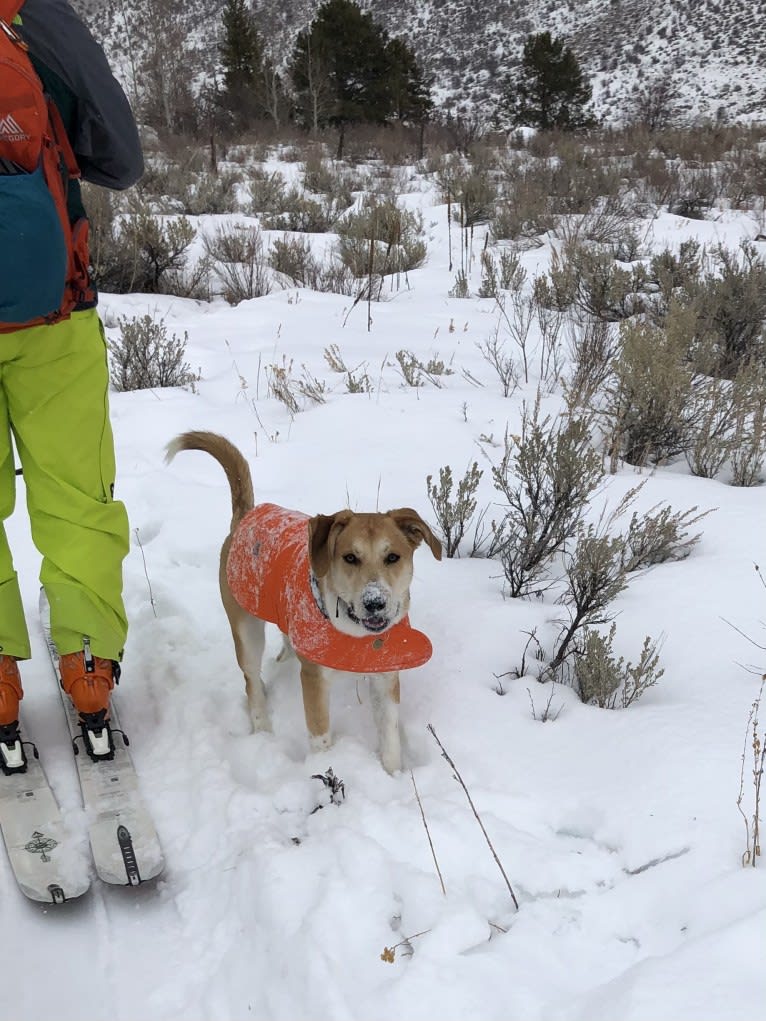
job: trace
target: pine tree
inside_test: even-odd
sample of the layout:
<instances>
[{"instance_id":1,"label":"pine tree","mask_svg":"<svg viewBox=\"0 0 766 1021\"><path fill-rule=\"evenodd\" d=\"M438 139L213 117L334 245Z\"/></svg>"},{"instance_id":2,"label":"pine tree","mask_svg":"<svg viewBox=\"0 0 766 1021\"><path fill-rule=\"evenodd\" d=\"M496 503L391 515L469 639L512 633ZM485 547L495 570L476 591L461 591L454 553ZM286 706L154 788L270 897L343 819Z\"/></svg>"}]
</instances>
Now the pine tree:
<instances>
[{"instance_id":1,"label":"pine tree","mask_svg":"<svg viewBox=\"0 0 766 1021\"><path fill-rule=\"evenodd\" d=\"M342 150L345 125L362 122L383 124L393 117L422 119L431 105L428 90L414 56L402 42L393 39L351 0L328 0L320 8L310 27L298 36L291 60L291 76L295 92L296 110L304 125L316 132L327 123L340 128L339 154Z\"/></svg>"},{"instance_id":2,"label":"pine tree","mask_svg":"<svg viewBox=\"0 0 766 1021\"><path fill-rule=\"evenodd\" d=\"M220 48L220 56L223 68L223 90L222 105L233 115L238 127L246 127L258 116L258 88L263 60L263 50L254 15L247 0L226 0L223 12L223 38Z\"/></svg>"},{"instance_id":3,"label":"pine tree","mask_svg":"<svg viewBox=\"0 0 766 1021\"><path fill-rule=\"evenodd\" d=\"M430 86L412 50L400 38L392 38L388 45L388 56L391 68L391 93L393 104L393 113L399 120L421 123L428 117L434 107L430 92Z\"/></svg>"},{"instance_id":4,"label":"pine tree","mask_svg":"<svg viewBox=\"0 0 766 1021\"><path fill-rule=\"evenodd\" d=\"M586 81L574 52L561 39L555 38L548 31L528 36L525 43L521 65L511 77L508 95L508 106L513 124L529 125L545 129L573 130L593 123L593 118L585 108L591 97L591 87Z\"/></svg>"}]
</instances>

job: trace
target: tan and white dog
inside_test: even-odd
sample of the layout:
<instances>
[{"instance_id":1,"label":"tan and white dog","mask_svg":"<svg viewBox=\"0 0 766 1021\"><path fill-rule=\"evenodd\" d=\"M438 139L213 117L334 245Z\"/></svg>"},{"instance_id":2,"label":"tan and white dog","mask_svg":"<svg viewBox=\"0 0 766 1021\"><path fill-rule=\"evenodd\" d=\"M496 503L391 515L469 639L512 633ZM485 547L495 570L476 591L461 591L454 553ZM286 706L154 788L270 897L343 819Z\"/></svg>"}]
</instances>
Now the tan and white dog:
<instances>
[{"instance_id":1,"label":"tan and white dog","mask_svg":"<svg viewBox=\"0 0 766 1021\"><path fill-rule=\"evenodd\" d=\"M256 730L270 729L261 669L265 643L265 621L276 623L299 659L305 717L313 750L325 750L330 744L328 669L368 674L382 764L389 773L402 768L399 720L400 670L424 664L432 653L427 637L409 626L408 617L414 551L424 540L437 560L441 560L441 544L421 517L410 507L379 513L355 513L349 510L313 517L271 504L254 505L250 468L239 450L225 438L214 433L193 431L180 435L167 446L168 462L181 450L201 450L213 456L224 468L232 492L231 527L221 549L219 577L222 599L231 627L237 660L244 675L251 717Z\"/></svg>"}]
</instances>

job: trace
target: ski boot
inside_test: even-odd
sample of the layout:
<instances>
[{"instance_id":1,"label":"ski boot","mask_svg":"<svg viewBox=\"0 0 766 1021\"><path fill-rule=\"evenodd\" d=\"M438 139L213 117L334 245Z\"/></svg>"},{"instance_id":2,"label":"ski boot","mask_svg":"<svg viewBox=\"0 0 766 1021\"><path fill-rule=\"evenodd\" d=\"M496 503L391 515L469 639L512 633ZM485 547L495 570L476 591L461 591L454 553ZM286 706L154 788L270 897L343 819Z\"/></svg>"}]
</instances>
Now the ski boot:
<instances>
[{"instance_id":1,"label":"ski boot","mask_svg":"<svg viewBox=\"0 0 766 1021\"><path fill-rule=\"evenodd\" d=\"M16 660L9 655L0 655L0 768L6 775L17 772L26 772L27 762L19 730L18 715L19 703L23 696L20 674Z\"/></svg>"},{"instance_id":2,"label":"ski boot","mask_svg":"<svg viewBox=\"0 0 766 1021\"><path fill-rule=\"evenodd\" d=\"M109 720L109 700L112 689L119 680L120 668L117 662L92 655L89 639L85 638L83 651L71 653L61 656L59 661L62 687L69 696L78 712L82 739L85 749L94 761L114 759L113 733ZM75 754L80 752L75 741Z\"/></svg>"}]
</instances>

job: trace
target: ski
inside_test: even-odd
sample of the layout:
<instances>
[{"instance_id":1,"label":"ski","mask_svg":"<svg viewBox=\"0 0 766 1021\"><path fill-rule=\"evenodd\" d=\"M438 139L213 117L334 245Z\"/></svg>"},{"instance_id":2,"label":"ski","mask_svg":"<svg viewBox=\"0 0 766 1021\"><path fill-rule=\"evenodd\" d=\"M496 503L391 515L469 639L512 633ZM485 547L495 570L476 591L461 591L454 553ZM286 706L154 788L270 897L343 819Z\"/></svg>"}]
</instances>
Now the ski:
<instances>
[{"instance_id":1,"label":"ski","mask_svg":"<svg viewBox=\"0 0 766 1021\"><path fill-rule=\"evenodd\" d=\"M89 861L73 841L33 744L18 737L17 741L0 746L0 827L11 867L20 889L29 898L38 902L59 904L79 897L89 889Z\"/></svg>"},{"instance_id":2,"label":"ski","mask_svg":"<svg viewBox=\"0 0 766 1021\"><path fill-rule=\"evenodd\" d=\"M83 803L88 820L89 836L96 871L100 879L109 884L135 886L157 877L164 869L164 859L154 824L140 791L136 771L127 747L128 741L120 726L113 696L111 701L109 727L104 729L101 735L95 736L84 728L76 711L61 685L58 654L50 630L50 612L45 593L40 591L40 619L65 712L74 750ZM103 756L94 758L88 751L91 746Z\"/></svg>"}]
</instances>

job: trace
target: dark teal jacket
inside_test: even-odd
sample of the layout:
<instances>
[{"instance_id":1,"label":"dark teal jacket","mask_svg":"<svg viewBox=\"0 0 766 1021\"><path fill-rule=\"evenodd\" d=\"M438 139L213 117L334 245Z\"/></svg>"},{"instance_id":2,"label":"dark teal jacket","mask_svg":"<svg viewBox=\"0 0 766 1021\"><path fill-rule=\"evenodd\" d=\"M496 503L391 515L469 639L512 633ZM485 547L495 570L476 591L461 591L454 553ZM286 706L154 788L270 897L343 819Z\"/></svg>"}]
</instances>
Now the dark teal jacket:
<instances>
[{"instance_id":1,"label":"dark teal jacket","mask_svg":"<svg viewBox=\"0 0 766 1021\"><path fill-rule=\"evenodd\" d=\"M21 23L16 27L28 46L30 55L46 89L56 102L65 124L84 180L112 189L125 189L135 183L143 174L143 157L136 124L126 96L112 73L104 52L67 0L26 0L20 12Z\"/></svg>"},{"instance_id":2,"label":"dark teal jacket","mask_svg":"<svg viewBox=\"0 0 766 1021\"><path fill-rule=\"evenodd\" d=\"M47 94L53 99L60 113L84 180L108 188L122 190L134 184L142 175L144 166L139 135L127 98L111 71L104 52L67 0L25 0L15 26L28 46L30 58ZM68 215L72 223L85 216L79 180L69 180L67 199ZM76 308L90 308L97 301L94 287L93 294Z\"/></svg>"}]
</instances>

